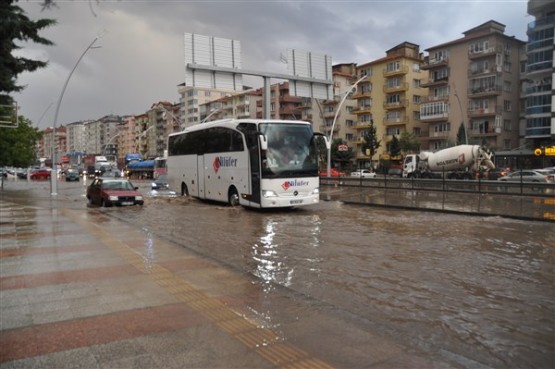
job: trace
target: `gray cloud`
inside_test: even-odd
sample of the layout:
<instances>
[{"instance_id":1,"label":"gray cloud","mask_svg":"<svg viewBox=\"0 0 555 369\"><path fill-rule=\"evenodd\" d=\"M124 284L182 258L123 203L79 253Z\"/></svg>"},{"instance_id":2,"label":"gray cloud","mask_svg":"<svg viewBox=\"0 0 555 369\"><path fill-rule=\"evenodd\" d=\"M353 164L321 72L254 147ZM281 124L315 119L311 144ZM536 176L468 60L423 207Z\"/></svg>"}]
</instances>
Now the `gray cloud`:
<instances>
[{"instance_id":1,"label":"gray cloud","mask_svg":"<svg viewBox=\"0 0 555 369\"><path fill-rule=\"evenodd\" d=\"M31 19L55 18L59 23L41 34L57 44L51 48L27 43L20 54L50 61L48 68L32 73L23 73L18 82L28 87L21 93L14 96L21 106L20 113L30 119L44 128L53 125L55 107L65 80L81 54L96 36L103 34L97 43L101 48L89 51L78 66L67 87L60 110L58 125L85 119L95 119L107 114L141 114L153 103L160 100L178 101L177 84L184 82L184 59L183 34L187 32L233 39L241 41L243 67L247 69L285 73L286 65L280 62L280 54L285 54L287 47L331 55L334 63L365 63L384 56L386 50L404 41L416 43L424 49L462 37L462 32L492 19L507 25L506 33L526 41L526 24L534 19L526 14L526 1L250 1L91 1L58 1L58 7L41 13L39 0L19 2ZM245 84L261 84L261 79L245 77Z\"/></svg>"}]
</instances>

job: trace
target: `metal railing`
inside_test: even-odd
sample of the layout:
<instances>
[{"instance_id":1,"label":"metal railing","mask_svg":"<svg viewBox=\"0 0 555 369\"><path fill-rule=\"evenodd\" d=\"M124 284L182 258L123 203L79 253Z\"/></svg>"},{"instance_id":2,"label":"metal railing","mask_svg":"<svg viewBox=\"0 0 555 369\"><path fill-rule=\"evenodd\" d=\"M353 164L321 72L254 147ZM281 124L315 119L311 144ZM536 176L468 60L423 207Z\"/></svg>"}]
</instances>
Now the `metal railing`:
<instances>
[{"instance_id":1,"label":"metal railing","mask_svg":"<svg viewBox=\"0 0 555 369\"><path fill-rule=\"evenodd\" d=\"M388 175L379 174L374 178L363 178L346 176L344 177L320 178L321 185L338 186L351 186L368 188L391 189L398 189L418 191L437 191L482 194L494 194L518 196L528 196L551 197L555 198L555 183L510 182L480 179L472 180L463 180L439 178L435 179L411 178L401 178Z\"/></svg>"}]
</instances>

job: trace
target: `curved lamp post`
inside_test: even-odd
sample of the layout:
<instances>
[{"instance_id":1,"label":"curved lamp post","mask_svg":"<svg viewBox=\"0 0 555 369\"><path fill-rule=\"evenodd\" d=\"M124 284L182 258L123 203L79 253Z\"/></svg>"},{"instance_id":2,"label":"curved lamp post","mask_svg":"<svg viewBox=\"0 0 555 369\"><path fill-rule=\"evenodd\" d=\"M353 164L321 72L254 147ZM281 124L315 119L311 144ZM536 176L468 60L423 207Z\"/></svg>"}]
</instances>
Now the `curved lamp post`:
<instances>
[{"instance_id":1,"label":"curved lamp post","mask_svg":"<svg viewBox=\"0 0 555 369\"><path fill-rule=\"evenodd\" d=\"M55 137L57 121L60 108L63 97L68 84L71 77L80 62L88 51L93 47L94 43L99 39L98 35L88 46L79 58L71 71L68 76L65 82L58 100L56 109L55 114L53 127L52 134L52 169L54 173L53 176L51 172L51 196L57 196L57 170L55 162L56 155L55 144Z\"/></svg>"},{"instance_id":2,"label":"curved lamp post","mask_svg":"<svg viewBox=\"0 0 555 369\"><path fill-rule=\"evenodd\" d=\"M220 108L214 110L200 122L201 124L206 122L211 116L217 113L222 111L224 109Z\"/></svg>"},{"instance_id":3,"label":"curved lamp post","mask_svg":"<svg viewBox=\"0 0 555 369\"><path fill-rule=\"evenodd\" d=\"M330 145L328 149L327 162L327 177L330 178L331 176L331 157L332 139L334 128L341 108L350 92L362 81L368 77L364 75L351 86L349 88L345 93L336 111L332 125L328 141Z\"/></svg>"}]
</instances>

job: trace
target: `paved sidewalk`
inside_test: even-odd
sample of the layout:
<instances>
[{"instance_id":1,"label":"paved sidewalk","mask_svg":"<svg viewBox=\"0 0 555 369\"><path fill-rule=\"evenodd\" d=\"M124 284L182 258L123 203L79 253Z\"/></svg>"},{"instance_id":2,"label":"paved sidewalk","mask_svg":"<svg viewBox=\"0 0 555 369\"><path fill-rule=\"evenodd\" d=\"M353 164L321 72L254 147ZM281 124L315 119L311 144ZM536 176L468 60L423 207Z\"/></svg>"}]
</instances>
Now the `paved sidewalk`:
<instances>
[{"instance_id":1,"label":"paved sidewalk","mask_svg":"<svg viewBox=\"0 0 555 369\"><path fill-rule=\"evenodd\" d=\"M281 320L279 327L270 326L252 311L263 310L264 299L260 284L252 283L252 276L239 273L156 237L141 228L115 220L94 209L72 209L15 204L5 195L0 200L0 368L333 368L449 368L453 366L412 350L359 326L354 319L341 318L315 303L307 308L303 301L284 293L279 304L297 312L297 319Z\"/></svg>"}]
</instances>

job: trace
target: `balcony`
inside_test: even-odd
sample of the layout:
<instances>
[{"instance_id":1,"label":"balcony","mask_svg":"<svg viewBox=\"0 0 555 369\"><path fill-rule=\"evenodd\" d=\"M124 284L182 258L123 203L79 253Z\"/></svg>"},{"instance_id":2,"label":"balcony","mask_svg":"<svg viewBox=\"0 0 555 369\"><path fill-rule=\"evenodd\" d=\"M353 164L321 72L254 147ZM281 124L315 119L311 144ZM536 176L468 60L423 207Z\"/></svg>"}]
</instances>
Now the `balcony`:
<instances>
[{"instance_id":1,"label":"balcony","mask_svg":"<svg viewBox=\"0 0 555 369\"><path fill-rule=\"evenodd\" d=\"M491 67L489 68L477 68L473 70L474 69L469 68L467 72L469 77L480 76L484 76L494 74L499 74L498 69L501 70L501 68L499 67Z\"/></svg>"},{"instance_id":2,"label":"balcony","mask_svg":"<svg viewBox=\"0 0 555 369\"><path fill-rule=\"evenodd\" d=\"M358 99L371 97L372 92L371 90L369 91L361 91L360 94L357 90L357 93L353 94L352 97L354 99Z\"/></svg>"},{"instance_id":3,"label":"balcony","mask_svg":"<svg viewBox=\"0 0 555 369\"><path fill-rule=\"evenodd\" d=\"M449 138L449 135L450 131L430 131L428 137L431 139L445 139Z\"/></svg>"},{"instance_id":4,"label":"balcony","mask_svg":"<svg viewBox=\"0 0 555 369\"><path fill-rule=\"evenodd\" d=\"M470 97L474 97L493 96L501 94L502 90L502 86L486 86L482 87L470 87L468 90L468 96Z\"/></svg>"},{"instance_id":5,"label":"balcony","mask_svg":"<svg viewBox=\"0 0 555 369\"><path fill-rule=\"evenodd\" d=\"M449 97L449 95L442 95L440 96L426 96L422 97L421 104L432 102L443 101L448 101Z\"/></svg>"},{"instance_id":6,"label":"balcony","mask_svg":"<svg viewBox=\"0 0 555 369\"><path fill-rule=\"evenodd\" d=\"M499 113L501 113L501 106L494 106L492 107L488 107L487 109L481 108L470 108L468 109L468 113L469 117L477 118L480 117L490 116L495 115Z\"/></svg>"},{"instance_id":7,"label":"balcony","mask_svg":"<svg viewBox=\"0 0 555 369\"><path fill-rule=\"evenodd\" d=\"M383 124L387 126L396 125L401 125L408 124L408 117L406 116L402 117L400 117L392 118L384 117L383 120Z\"/></svg>"},{"instance_id":8,"label":"balcony","mask_svg":"<svg viewBox=\"0 0 555 369\"><path fill-rule=\"evenodd\" d=\"M404 99L399 101L393 102L384 102L383 105L384 109L389 110L406 108L408 105L408 100L406 99Z\"/></svg>"},{"instance_id":9,"label":"balcony","mask_svg":"<svg viewBox=\"0 0 555 369\"><path fill-rule=\"evenodd\" d=\"M396 92L407 91L408 90L409 84L405 82L403 82L398 85L394 86L390 86L386 85L383 86L383 92L386 93L392 93Z\"/></svg>"},{"instance_id":10,"label":"balcony","mask_svg":"<svg viewBox=\"0 0 555 369\"><path fill-rule=\"evenodd\" d=\"M389 77L397 75L403 75L408 73L409 69L409 67L405 65L402 65L398 68L400 69L389 70L387 69L383 69L383 76L385 77Z\"/></svg>"},{"instance_id":11,"label":"balcony","mask_svg":"<svg viewBox=\"0 0 555 369\"><path fill-rule=\"evenodd\" d=\"M324 118L329 118L333 119L334 118L336 113L334 112L336 111L326 111L328 112L324 112L323 115Z\"/></svg>"},{"instance_id":12,"label":"balcony","mask_svg":"<svg viewBox=\"0 0 555 369\"><path fill-rule=\"evenodd\" d=\"M449 58L446 57L438 59L433 58L428 60L428 62L424 63L421 67L422 70L428 70L434 68L448 65L448 59Z\"/></svg>"},{"instance_id":13,"label":"balcony","mask_svg":"<svg viewBox=\"0 0 555 369\"><path fill-rule=\"evenodd\" d=\"M469 59L474 59L486 57L494 55L498 53L502 53L503 49L502 45L493 45L493 46L486 48L488 49L478 50L471 50L469 47L468 54Z\"/></svg>"},{"instance_id":14,"label":"balcony","mask_svg":"<svg viewBox=\"0 0 555 369\"><path fill-rule=\"evenodd\" d=\"M360 130L365 130L369 128L369 126L370 122L357 122L357 123L354 127L355 129Z\"/></svg>"},{"instance_id":15,"label":"balcony","mask_svg":"<svg viewBox=\"0 0 555 369\"><path fill-rule=\"evenodd\" d=\"M363 105L358 107L350 113L358 115L359 114L366 114L371 113L371 110L372 106L370 105Z\"/></svg>"},{"instance_id":16,"label":"balcony","mask_svg":"<svg viewBox=\"0 0 555 369\"><path fill-rule=\"evenodd\" d=\"M432 122L445 121L449 118L449 113L447 111L443 111L445 112L435 114L425 115L420 114L420 120L423 122ZM421 111L422 113L422 108Z\"/></svg>"},{"instance_id":17,"label":"balcony","mask_svg":"<svg viewBox=\"0 0 555 369\"><path fill-rule=\"evenodd\" d=\"M449 77L447 76L439 78L430 78L422 83L421 82L420 87L425 87L423 88L430 87L444 85L448 84L449 80Z\"/></svg>"}]
</instances>

